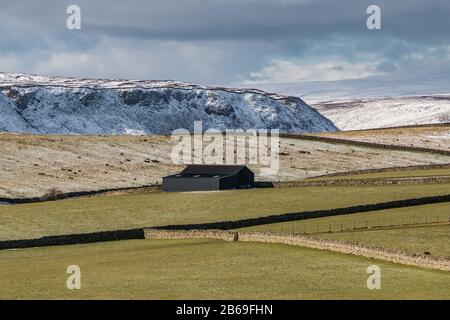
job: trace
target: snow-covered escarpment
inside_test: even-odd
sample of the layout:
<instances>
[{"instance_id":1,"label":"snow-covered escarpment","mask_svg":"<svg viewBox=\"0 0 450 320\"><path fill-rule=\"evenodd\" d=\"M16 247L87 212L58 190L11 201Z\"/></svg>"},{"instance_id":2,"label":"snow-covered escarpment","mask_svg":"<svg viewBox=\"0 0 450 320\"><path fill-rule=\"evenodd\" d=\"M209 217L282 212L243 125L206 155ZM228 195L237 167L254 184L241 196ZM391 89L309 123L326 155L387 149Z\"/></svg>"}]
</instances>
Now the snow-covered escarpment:
<instances>
[{"instance_id":1,"label":"snow-covered escarpment","mask_svg":"<svg viewBox=\"0 0 450 320\"><path fill-rule=\"evenodd\" d=\"M0 131L58 134L165 134L179 128L193 129L193 121L203 121L203 128L232 129L232 128L279 129L283 132L312 132L337 130L333 123L297 97L287 97L256 90L209 87L173 81L146 81L100 80L35 76L19 74L0 73Z\"/></svg>"}]
</instances>

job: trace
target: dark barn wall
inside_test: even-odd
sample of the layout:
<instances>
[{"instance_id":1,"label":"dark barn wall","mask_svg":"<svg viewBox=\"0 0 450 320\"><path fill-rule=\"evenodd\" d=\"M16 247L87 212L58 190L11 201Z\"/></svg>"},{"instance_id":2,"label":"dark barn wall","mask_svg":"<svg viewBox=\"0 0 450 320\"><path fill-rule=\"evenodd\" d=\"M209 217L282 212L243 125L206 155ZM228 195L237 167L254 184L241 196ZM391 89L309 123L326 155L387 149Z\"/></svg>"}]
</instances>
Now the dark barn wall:
<instances>
[{"instance_id":1,"label":"dark barn wall","mask_svg":"<svg viewBox=\"0 0 450 320\"><path fill-rule=\"evenodd\" d=\"M237 186L240 187L249 187L247 186L253 187L254 185L254 173L248 169L247 168L243 168L239 173L237 177Z\"/></svg>"},{"instance_id":2,"label":"dark barn wall","mask_svg":"<svg viewBox=\"0 0 450 320\"><path fill-rule=\"evenodd\" d=\"M196 191L219 190L220 188L219 179L208 178L180 177L167 177L163 179L163 191L171 192L190 191Z\"/></svg>"},{"instance_id":3,"label":"dark barn wall","mask_svg":"<svg viewBox=\"0 0 450 320\"><path fill-rule=\"evenodd\" d=\"M245 166L208 166L192 165L187 167L179 174L166 177L163 178L163 191L175 192L178 191L196 191L219 190L249 188L254 186L254 173Z\"/></svg>"},{"instance_id":4,"label":"dark barn wall","mask_svg":"<svg viewBox=\"0 0 450 320\"><path fill-rule=\"evenodd\" d=\"M226 177L220 178L220 189L222 190L231 189L235 189L237 186L237 177L236 175L232 175Z\"/></svg>"}]
</instances>

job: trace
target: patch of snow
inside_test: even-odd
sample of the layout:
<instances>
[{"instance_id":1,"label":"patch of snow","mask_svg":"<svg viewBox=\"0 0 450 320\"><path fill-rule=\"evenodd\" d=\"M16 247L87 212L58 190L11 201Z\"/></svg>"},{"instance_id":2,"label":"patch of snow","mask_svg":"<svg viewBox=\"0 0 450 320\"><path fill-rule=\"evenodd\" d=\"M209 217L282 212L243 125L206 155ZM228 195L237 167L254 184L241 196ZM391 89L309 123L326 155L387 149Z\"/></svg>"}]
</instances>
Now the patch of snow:
<instances>
[{"instance_id":1,"label":"patch of snow","mask_svg":"<svg viewBox=\"0 0 450 320\"><path fill-rule=\"evenodd\" d=\"M449 133L441 135L428 135L425 137L432 139L450 139L450 131Z\"/></svg>"},{"instance_id":2,"label":"patch of snow","mask_svg":"<svg viewBox=\"0 0 450 320\"><path fill-rule=\"evenodd\" d=\"M124 134L127 135L136 136L140 136L145 135L145 131L143 130L139 130L127 128L124 129Z\"/></svg>"}]
</instances>

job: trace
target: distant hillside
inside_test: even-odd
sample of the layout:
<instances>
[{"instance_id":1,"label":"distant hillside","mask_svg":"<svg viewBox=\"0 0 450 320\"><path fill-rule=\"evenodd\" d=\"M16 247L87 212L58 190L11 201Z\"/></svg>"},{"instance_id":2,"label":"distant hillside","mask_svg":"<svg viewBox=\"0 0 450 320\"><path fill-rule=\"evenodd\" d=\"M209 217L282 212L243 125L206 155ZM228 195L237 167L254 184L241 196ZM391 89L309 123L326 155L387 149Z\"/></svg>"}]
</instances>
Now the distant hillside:
<instances>
[{"instance_id":1,"label":"distant hillside","mask_svg":"<svg viewBox=\"0 0 450 320\"><path fill-rule=\"evenodd\" d=\"M278 129L283 132L307 132L338 131L334 124L299 98L270 94L257 90L208 87L173 81L96 80L37 76L18 74L0 73L0 131L54 134L167 134L178 128L184 128L192 130L194 121L203 121L204 128L229 129L233 128Z\"/></svg>"},{"instance_id":2,"label":"distant hillside","mask_svg":"<svg viewBox=\"0 0 450 320\"><path fill-rule=\"evenodd\" d=\"M257 88L270 92L274 92L280 94L300 97L310 104L319 102L343 100L366 99L388 97L398 97L424 95L437 95L439 94L450 95L450 70L432 69L424 69L413 72L402 72L372 76L364 78L333 81L312 81L296 82L247 84L242 86L246 87Z\"/></svg>"},{"instance_id":3,"label":"distant hillside","mask_svg":"<svg viewBox=\"0 0 450 320\"><path fill-rule=\"evenodd\" d=\"M450 95L448 96L423 96L392 98L385 98L332 102L327 102L314 104L315 108L334 122L339 129L344 130L366 129L413 125L445 123L450 123Z\"/></svg>"},{"instance_id":4,"label":"distant hillside","mask_svg":"<svg viewBox=\"0 0 450 320\"><path fill-rule=\"evenodd\" d=\"M336 81L301 82L283 83L269 83L246 85L248 87L254 87L271 92L300 97L330 119L340 130L349 130L411 125L441 123L450 123L450 70L431 70L421 70L414 73L399 73L373 76L365 78Z\"/></svg>"}]
</instances>

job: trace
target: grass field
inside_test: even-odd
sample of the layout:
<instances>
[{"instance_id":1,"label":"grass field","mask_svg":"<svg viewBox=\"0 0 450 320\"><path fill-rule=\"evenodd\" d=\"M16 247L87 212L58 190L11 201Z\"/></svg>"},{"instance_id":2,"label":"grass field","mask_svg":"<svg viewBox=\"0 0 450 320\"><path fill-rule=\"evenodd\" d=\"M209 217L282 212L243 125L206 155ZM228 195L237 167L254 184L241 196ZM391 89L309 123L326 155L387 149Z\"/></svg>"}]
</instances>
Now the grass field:
<instances>
[{"instance_id":1,"label":"grass field","mask_svg":"<svg viewBox=\"0 0 450 320\"><path fill-rule=\"evenodd\" d=\"M275 244L239 243L203 240L134 240L71 246L39 248L0 252L0 298L25 299L213 299L428 299L450 299L450 274L442 272L404 266L336 253ZM67 290L66 285L66 267L73 264L81 266L81 290ZM382 290L366 289L367 267L373 264L380 265Z\"/></svg>"},{"instance_id":2,"label":"grass field","mask_svg":"<svg viewBox=\"0 0 450 320\"><path fill-rule=\"evenodd\" d=\"M450 257L450 225L433 225L429 226L396 228L388 230L373 230L350 232L335 233L329 234L320 234L319 236L324 238L331 239L363 243L392 249L398 249L419 254L423 254L427 252L434 256Z\"/></svg>"},{"instance_id":3,"label":"grass field","mask_svg":"<svg viewBox=\"0 0 450 320\"><path fill-rule=\"evenodd\" d=\"M275 233L306 233L330 239L356 242L388 248L402 250L422 254L427 251L436 256L450 257L450 246L444 244L450 243L450 225L431 225L420 227L408 227L407 224L443 221L450 221L450 203L436 204L361 213L282 223L264 225L241 229L251 231L263 231ZM367 225L369 230L351 230L356 228L363 228ZM392 230L389 225L397 225ZM386 226L377 229L379 225ZM339 231L348 229L353 231Z\"/></svg>"},{"instance_id":4,"label":"grass field","mask_svg":"<svg viewBox=\"0 0 450 320\"><path fill-rule=\"evenodd\" d=\"M348 230L359 229L367 227L371 228L421 224L444 222L450 222L450 202L443 203L417 206L367 212L310 219L256 226L241 229L251 231L265 231L287 233L306 233L310 234L331 232L338 232Z\"/></svg>"},{"instance_id":5,"label":"grass field","mask_svg":"<svg viewBox=\"0 0 450 320\"><path fill-rule=\"evenodd\" d=\"M412 170L390 171L372 173L368 173L354 174L334 176L330 176L311 178L307 178L308 181L327 180L352 179L371 179L394 178L403 178L426 177L450 177L450 168L445 168L441 169L422 169Z\"/></svg>"},{"instance_id":6,"label":"grass field","mask_svg":"<svg viewBox=\"0 0 450 320\"><path fill-rule=\"evenodd\" d=\"M9 206L0 206L0 240L35 238L48 235L58 235L157 226L171 224L199 223L230 220L301 211L327 209L434 195L447 194L450 189L450 184L427 185L368 186L280 188L198 193L166 193L132 194L116 196L108 196Z\"/></svg>"}]
</instances>

